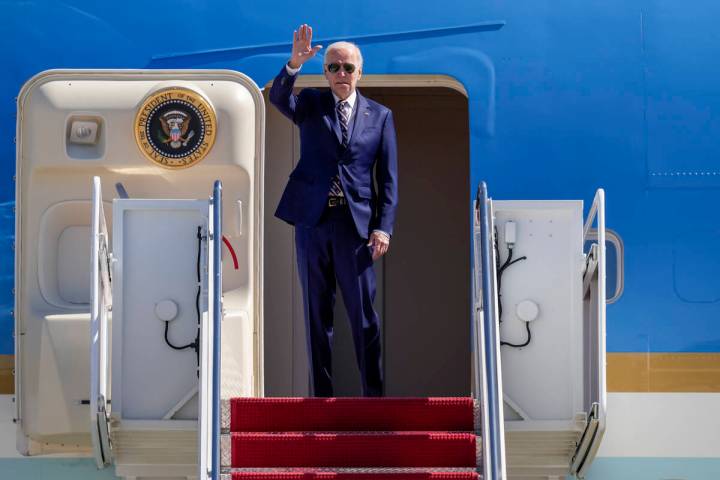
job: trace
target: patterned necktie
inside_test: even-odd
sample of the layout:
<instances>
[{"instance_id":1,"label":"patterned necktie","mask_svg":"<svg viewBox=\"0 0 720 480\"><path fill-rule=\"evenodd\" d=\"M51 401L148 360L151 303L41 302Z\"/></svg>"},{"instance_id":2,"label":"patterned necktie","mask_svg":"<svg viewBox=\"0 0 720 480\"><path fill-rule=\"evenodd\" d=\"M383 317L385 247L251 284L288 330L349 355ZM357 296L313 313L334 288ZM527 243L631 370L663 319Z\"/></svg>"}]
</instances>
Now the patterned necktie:
<instances>
[{"instance_id":1,"label":"patterned necktie","mask_svg":"<svg viewBox=\"0 0 720 480\"><path fill-rule=\"evenodd\" d=\"M347 147L348 143L348 127L349 117L347 112L349 105L347 101L342 101L337 103L337 112L338 118L340 125L342 137L342 142L343 146Z\"/></svg>"},{"instance_id":2,"label":"patterned necktie","mask_svg":"<svg viewBox=\"0 0 720 480\"><path fill-rule=\"evenodd\" d=\"M348 112L347 112L349 105L346 101L341 101L336 105L337 114L340 125L342 137L342 145L347 148L348 142ZM343 197L344 195L339 177L336 175L332 180L329 196L334 197Z\"/></svg>"}]
</instances>

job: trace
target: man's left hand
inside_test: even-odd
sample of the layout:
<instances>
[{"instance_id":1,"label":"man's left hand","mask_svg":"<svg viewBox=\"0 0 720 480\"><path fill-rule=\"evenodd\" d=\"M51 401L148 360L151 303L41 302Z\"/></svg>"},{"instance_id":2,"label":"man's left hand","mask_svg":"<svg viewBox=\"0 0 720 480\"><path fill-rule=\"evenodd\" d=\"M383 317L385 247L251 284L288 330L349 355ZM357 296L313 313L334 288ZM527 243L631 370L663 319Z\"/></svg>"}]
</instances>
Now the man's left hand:
<instances>
[{"instance_id":1,"label":"man's left hand","mask_svg":"<svg viewBox=\"0 0 720 480\"><path fill-rule=\"evenodd\" d=\"M371 233L368 244L372 249L372 257L373 261L377 260L387 252L389 248L390 238L384 233L379 231L375 231Z\"/></svg>"}]
</instances>

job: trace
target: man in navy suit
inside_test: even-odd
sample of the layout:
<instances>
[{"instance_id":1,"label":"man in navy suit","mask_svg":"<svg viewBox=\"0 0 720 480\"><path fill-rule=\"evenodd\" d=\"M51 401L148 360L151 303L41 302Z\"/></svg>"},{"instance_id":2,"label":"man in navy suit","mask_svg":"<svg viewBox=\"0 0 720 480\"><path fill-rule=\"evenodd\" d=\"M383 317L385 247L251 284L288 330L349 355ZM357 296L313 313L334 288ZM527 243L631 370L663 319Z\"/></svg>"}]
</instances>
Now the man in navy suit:
<instances>
[{"instance_id":1,"label":"man in navy suit","mask_svg":"<svg viewBox=\"0 0 720 480\"><path fill-rule=\"evenodd\" d=\"M324 73L331 91L303 89L298 96L293 94L293 86L302 65L317 54L322 46L312 46L312 28L303 24L294 34L291 58L274 80L270 93L270 101L300 128L301 152L299 162L291 174L275 215L294 226L299 275L303 293L308 352L311 369L311 382L316 396L333 396L331 357L336 280L341 290L351 326L364 396L380 396L383 392L379 319L373 307L376 287L373 263L388 251L397 203L397 148L392 114L389 109L362 96L355 86L362 73L362 56L357 45L338 41L327 48L324 60Z\"/></svg>"}]
</instances>

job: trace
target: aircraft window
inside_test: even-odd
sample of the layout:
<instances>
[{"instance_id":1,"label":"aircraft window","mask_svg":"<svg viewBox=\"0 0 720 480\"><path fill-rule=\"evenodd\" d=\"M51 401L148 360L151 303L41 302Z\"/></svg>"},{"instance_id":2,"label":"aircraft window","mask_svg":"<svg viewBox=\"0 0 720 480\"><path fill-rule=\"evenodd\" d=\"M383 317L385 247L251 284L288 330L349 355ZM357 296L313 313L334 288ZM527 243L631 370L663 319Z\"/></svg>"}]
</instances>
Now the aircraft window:
<instances>
[{"instance_id":1,"label":"aircraft window","mask_svg":"<svg viewBox=\"0 0 720 480\"><path fill-rule=\"evenodd\" d=\"M624 248L622 240L616 232L606 228L606 286L607 298L606 303L609 304L616 302L622 294L624 289ZM584 247L587 252L592 242L597 241L596 233L592 231L588 233L588 240Z\"/></svg>"}]
</instances>

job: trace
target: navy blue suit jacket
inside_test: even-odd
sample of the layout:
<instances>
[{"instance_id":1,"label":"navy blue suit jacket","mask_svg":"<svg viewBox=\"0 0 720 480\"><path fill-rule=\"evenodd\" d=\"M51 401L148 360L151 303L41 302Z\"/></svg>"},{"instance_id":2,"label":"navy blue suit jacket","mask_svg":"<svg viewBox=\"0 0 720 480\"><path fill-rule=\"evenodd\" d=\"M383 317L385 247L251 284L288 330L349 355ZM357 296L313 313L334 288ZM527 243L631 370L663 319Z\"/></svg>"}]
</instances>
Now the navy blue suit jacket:
<instances>
[{"instance_id":1,"label":"navy blue suit jacket","mask_svg":"<svg viewBox=\"0 0 720 480\"><path fill-rule=\"evenodd\" d=\"M369 234L376 229L392 234L398 197L397 188L397 146L392 114L388 108L364 97L358 91L354 110L355 122L347 148L342 145L340 129L336 114L334 98L329 90L303 89L298 96L293 94L293 85L298 75L289 75L284 67L275 79L270 91L270 101L300 128L301 154L298 164L292 172L277 209L275 215L291 224L313 226L317 224L326 205L332 179L337 174L340 179L358 232L362 238L369 238ZM373 169L377 179L377 192L373 180Z\"/></svg>"}]
</instances>

